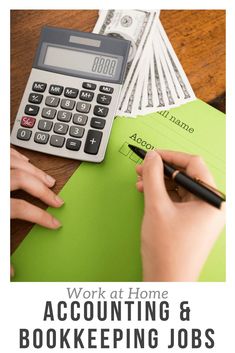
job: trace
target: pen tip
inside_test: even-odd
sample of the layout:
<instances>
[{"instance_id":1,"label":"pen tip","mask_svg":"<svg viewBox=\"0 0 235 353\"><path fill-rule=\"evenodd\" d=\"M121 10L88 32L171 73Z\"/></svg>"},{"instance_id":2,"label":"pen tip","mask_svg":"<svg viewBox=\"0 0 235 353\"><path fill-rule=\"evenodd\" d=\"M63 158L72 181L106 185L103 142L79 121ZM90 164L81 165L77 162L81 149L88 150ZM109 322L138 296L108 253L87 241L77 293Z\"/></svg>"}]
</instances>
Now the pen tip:
<instances>
[{"instance_id":1,"label":"pen tip","mask_svg":"<svg viewBox=\"0 0 235 353\"><path fill-rule=\"evenodd\" d=\"M130 144L128 144L128 147L133 151L135 151L136 147Z\"/></svg>"}]
</instances>

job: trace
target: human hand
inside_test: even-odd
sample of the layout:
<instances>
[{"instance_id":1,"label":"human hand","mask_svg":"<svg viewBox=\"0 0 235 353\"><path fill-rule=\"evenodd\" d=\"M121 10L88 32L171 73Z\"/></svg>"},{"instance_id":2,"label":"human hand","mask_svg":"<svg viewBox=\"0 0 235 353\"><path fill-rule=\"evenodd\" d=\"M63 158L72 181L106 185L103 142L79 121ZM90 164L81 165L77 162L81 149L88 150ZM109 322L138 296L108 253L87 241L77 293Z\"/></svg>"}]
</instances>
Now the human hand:
<instances>
[{"instance_id":1,"label":"human hand","mask_svg":"<svg viewBox=\"0 0 235 353\"><path fill-rule=\"evenodd\" d=\"M200 157L178 152L164 151L149 151L142 165L137 165L136 170L138 175L137 188L140 192L144 192L144 197L145 207L142 225L141 240L141 249L143 269L143 281L196 281L199 275L203 265L216 239L223 227L225 222L225 203L223 203L220 210L199 199L195 196L178 186L172 181L164 179L162 159L184 171L191 177L196 177L215 188L215 182L204 162Z\"/></svg>"},{"instance_id":2,"label":"human hand","mask_svg":"<svg viewBox=\"0 0 235 353\"><path fill-rule=\"evenodd\" d=\"M63 200L50 189L55 183L55 179L48 175L44 172L31 164L28 159L28 158L11 148L11 191L22 189L33 196L38 198L48 205L54 207L59 207L63 204ZM48 228L55 229L59 228L61 226L60 222L46 211L22 199L11 198L11 219L20 219L35 223Z\"/></svg>"}]
</instances>

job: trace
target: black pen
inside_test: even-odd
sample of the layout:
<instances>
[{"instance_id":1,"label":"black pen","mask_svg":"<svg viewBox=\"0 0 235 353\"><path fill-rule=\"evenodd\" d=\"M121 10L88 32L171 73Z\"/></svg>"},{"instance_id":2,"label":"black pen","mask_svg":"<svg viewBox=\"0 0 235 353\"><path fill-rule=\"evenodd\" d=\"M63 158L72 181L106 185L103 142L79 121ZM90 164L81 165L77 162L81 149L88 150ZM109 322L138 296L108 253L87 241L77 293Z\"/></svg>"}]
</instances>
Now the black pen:
<instances>
[{"instance_id":1,"label":"black pen","mask_svg":"<svg viewBox=\"0 0 235 353\"><path fill-rule=\"evenodd\" d=\"M185 174L184 172L180 171L164 161L163 160L164 170L164 175L172 179L179 185L199 198L205 201L211 205L219 209L221 208L221 204L226 200L226 196L219 191L211 187L200 180L195 178L195 179ZM143 160L148 152L146 151L130 144L129 143L129 148L138 156Z\"/></svg>"}]
</instances>

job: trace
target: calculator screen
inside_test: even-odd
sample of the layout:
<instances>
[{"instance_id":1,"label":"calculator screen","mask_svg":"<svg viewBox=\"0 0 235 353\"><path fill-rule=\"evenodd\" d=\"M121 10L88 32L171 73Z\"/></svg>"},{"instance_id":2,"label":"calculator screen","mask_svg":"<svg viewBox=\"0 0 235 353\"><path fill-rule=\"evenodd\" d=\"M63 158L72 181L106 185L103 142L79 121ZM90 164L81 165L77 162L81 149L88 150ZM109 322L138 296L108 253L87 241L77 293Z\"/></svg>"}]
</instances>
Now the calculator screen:
<instances>
[{"instance_id":1,"label":"calculator screen","mask_svg":"<svg viewBox=\"0 0 235 353\"><path fill-rule=\"evenodd\" d=\"M109 78L113 78L115 77L118 65L118 57L105 55L97 53L76 50L60 47L52 46L48 45L45 55L43 64L46 65L69 70L69 69L77 71L91 74Z\"/></svg>"}]
</instances>

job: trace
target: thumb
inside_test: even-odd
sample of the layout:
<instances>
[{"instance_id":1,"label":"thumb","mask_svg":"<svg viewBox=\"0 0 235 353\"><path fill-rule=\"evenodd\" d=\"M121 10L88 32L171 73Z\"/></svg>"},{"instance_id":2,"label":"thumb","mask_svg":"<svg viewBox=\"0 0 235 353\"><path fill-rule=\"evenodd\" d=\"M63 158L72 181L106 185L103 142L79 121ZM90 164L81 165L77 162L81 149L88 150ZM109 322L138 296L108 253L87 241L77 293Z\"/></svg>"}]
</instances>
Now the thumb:
<instances>
[{"instance_id":1,"label":"thumb","mask_svg":"<svg viewBox=\"0 0 235 353\"><path fill-rule=\"evenodd\" d=\"M144 189L145 205L150 207L154 206L154 207L158 206L160 207L164 204L170 204L170 199L166 189L164 180L163 163L161 158L159 154L155 151L149 151L146 155L143 165L143 181Z\"/></svg>"}]
</instances>

